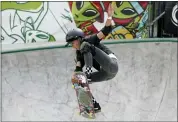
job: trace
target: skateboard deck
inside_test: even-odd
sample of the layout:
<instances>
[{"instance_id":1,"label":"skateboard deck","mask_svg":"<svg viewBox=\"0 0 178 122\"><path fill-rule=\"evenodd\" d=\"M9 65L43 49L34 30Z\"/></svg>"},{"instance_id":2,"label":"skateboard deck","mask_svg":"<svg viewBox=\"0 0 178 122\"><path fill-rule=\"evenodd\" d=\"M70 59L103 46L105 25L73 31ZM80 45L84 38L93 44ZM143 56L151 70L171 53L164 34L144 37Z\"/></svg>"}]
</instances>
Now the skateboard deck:
<instances>
[{"instance_id":1,"label":"skateboard deck","mask_svg":"<svg viewBox=\"0 0 178 122\"><path fill-rule=\"evenodd\" d=\"M95 118L94 106L93 105L92 96L89 86L86 75L84 74L86 73L80 72L76 72L74 78L76 80L72 80L72 85L73 83L72 87L75 89L78 102L79 106L79 110L80 110L79 114L85 117L93 119ZM85 83L82 83L83 82Z\"/></svg>"}]
</instances>

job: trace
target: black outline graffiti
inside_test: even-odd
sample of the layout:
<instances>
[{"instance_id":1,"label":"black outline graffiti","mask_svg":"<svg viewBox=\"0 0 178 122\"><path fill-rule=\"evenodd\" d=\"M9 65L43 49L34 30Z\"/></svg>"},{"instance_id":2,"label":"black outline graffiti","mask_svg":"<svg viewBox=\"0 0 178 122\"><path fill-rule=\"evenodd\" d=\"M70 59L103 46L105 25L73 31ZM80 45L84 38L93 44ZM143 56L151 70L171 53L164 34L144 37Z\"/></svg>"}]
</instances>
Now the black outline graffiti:
<instances>
[{"instance_id":1,"label":"black outline graffiti","mask_svg":"<svg viewBox=\"0 0 178 122\"><path fill-rule=\"evenodd\" d=\"M60 24L51 10L49 8L49 10L58 24L64 33L66 34L65 30L63 28Z\"/></svg>"},{"instance_id":2,"label":"black outline graffiti","mask_svg":"<svg viewBox=\"0 0 178 122\"><path fill-rule=\"evenodd\" d=\"M173 7L172 12L171 21L174 25L178 27L178 18L176 18L176 15L178 11L178 4L177 4Z\"/></svg>"},{"instance_id":3,"label":"black outline graffiti","mask_svg":"<svg viewBox=\"0 0 178 122\"><path fill-rule=\"evenodd\" d=\"M45 17L48 11L49 7L49 3L47 2L42 2L42 6L41 4L40 9L34 12L35 11L30 11L14 9L12 10L15 10L14 14L10 13L9 20L9 24L10 28L8 29L10 29L12 33L10 34L5 30L6 29L2 27L2 24L1 27L3 30L7 35L8 36L11 38L15 39L17 41L12 42L14 43L18 41L18 39L22 40L25 44L25 39L22 29L23 31L23 27L24 28L22 24L25 23L25 22L28 17L24 20L21 18L18 12L21 11L32 13L36 13L40 12L34 22L33 25L31 23L27 22L27 28L31 29L32 30L37 30L41 24ZM18 27L18 25L16 25L16 21L20 21L18 23L20 27L21 25L22 26L20 30L21 33L16 33L14 32L13 34L12 30L17 27ZM6 10L2 10L1 12L7 10L9 9L4 9ZM4 40L2 41L5 41L4 37L2 36Z\"/></svg>"}]
</instances>

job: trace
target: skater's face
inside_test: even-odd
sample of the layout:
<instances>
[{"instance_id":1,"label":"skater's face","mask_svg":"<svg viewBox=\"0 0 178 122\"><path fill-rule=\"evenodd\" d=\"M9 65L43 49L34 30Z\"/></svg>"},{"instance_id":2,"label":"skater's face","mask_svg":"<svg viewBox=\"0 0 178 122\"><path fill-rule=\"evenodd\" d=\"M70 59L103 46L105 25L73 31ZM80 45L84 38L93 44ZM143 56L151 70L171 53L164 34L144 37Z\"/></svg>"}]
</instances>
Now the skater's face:
<instances>
[{"instance_id":1,"label":"skater's face","mask_svg":"<svg viewBox=\"0 0 178 122\"><path fill-rule=\"evenodd\" d=\"M80 41L78 40L74 40L72 43L72 47L78 50L79 50L80 46Z\"/></svg>"}]
</instances>

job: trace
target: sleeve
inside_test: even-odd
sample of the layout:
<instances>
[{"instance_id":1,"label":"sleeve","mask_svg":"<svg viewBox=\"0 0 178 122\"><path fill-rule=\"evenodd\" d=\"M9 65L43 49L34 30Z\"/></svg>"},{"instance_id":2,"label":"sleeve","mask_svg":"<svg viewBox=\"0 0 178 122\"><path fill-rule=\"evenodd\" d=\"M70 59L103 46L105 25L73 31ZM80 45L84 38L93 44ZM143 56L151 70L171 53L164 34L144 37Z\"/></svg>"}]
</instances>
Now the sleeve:
<instances>
[{"instance_id":1,"label":"sleeve","mask_svg":"<svg viewBox=\"0 0 178 122\"><path fill-rule=\"evenodd\" d=\"M97 45L99 44L102 39L99 39L97 35L98 34L94 34L92 35L91 35L87 37L86 36L86 41L90 43L90 44Z\"/></svg>"},{"instance_id":2,"label":"sleeve","mask_svg":"<svg viewBox=\"0 0 178 122\"><path fill-rule=\"evenodd\" d=\"M80 62L81 65L79 66L76 65L74 72L75 70L75 72L79 71L83 71L82 68L83 68L82 61L82 56L80 52L80 51L77 50L76 53L76 61L75 61L77 65L77 62Z\"/></svg>"},{"instance_id":3,"label":"sleeve","mask_svg":"<svg viewBox=\"0 0 178 122\"><path fill-rule=\"evenodd\" d=\"M104 44L101 43L97 46L106 53L108 54L112 54L110 53L114 54L109 48L104 45Z\"/></svg>"},{"instance_id":4,"label":"sleeve","mask_svg":"<svg viewBox=\"0 0 178 122\"><path fill-rule=\"evenodd\" d=\"M86 41L90 43L90 44L94 44L95 46L99 44L102 39L99 39L97 35L98 33L91 35L87 37L86 36ZM105 26L98 32L102 32L106 37L112 30L112 26Z\"/></svg>"}]
</instances>

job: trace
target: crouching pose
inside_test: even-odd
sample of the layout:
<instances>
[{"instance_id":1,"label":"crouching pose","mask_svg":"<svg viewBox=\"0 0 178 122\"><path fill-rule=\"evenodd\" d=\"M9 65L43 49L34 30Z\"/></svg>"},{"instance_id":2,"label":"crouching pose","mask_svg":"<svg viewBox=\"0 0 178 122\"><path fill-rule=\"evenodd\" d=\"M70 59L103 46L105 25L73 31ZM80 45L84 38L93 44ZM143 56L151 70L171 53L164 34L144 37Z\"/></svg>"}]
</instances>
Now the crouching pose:
<instances>
[{"instance_id":1,"label":"crouching pose","mask_svg":"<svg viewBox=\"0 0 178 122\"><path fill-rule=\"evenodd\" d=\"M91 35L86 37L84 36L84 32L80 29L79 28L70 30L66 35L66 42L67 42L66 46L70 44L72 45L72 47L76 49L76 67L74 73L77 71L83 71L83 67L85 66L86 67L85 72L89 82L97 82L109 80L115 77L118 71L118 66L117 59L113 52L111 50L101 43L100 42L103 38L107 36L112 30L112 17L113 9L110 4L108 11L108 18L106 22L104 27L96 34ZM94 107L96 111L101 110L101 108L100 106L93 97L93 99ZM94 68L98 71L94 72L93 73L93 69Z\"/></svg>"}]
</instances>

